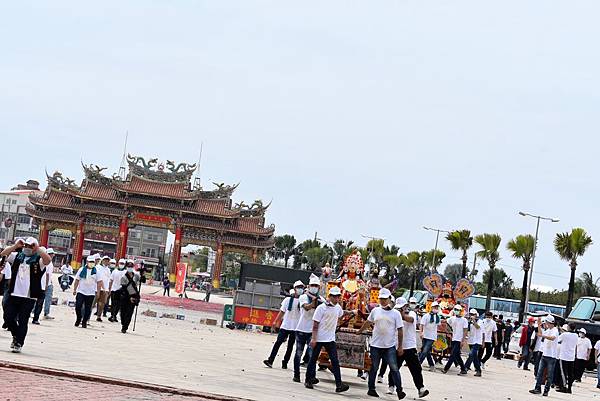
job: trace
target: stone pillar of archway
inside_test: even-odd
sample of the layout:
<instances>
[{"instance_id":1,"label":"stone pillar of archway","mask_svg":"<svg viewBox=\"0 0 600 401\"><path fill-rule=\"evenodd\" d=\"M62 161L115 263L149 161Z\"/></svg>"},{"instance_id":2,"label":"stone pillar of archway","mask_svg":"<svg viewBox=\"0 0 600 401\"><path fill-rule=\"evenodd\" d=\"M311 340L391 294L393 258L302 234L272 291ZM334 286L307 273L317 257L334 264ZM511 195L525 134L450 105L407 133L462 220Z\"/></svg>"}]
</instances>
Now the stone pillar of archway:
<instances>
[{"instance_id":1,"label":"stone pillar of archway","mask_svg":"<svg viewBox=\"0 0 600 401\"><path fill-rule=\"evenodd\" d=\"M119 234L116 251L116 258L117 260L125 257L127 252L127 246L129 226L128 225L129 221L127 216L123 216L120 223Z\"/></svg>"},{"instance_id":2,"label":"stone pillar of archway","mask_svg":"<svg viewBox=\"0 0 600 401\"><path fill-rule=\"evenodd\" d=\"M176 265L180 262L182 243L183 228L179 225L176 225L175 232L175 239L172 251L171 258L171 262L169 268L169 275L170 281L175 282Z\"/></svg>"},{"instance_id":3,"label":"stone pillar of archway","mask_svg":"<svg viewBox=\"0 0 600 401\"><path fill-rule=\"evenodd\" d=\"M79 268L81 265L81 261L83 253L84 243L84 219L82 218L79 222L75 234L75 238L73 244L73 250L71 263L71 267L75 268Z\"/></svg>"},{"instance_id":4,"label":"stone pillar of archway","mask_svg":"<svg viewBox=\"0 0 600 401\"><path fill-rule=\"evenodd\" d=\"M39 227L39 245L41 246L48 247L49 234L48 225L46 221L42 220Z\"/></svg>"},{"instance_id":5,"label":"stone pillar of archway","mask_svg":"<svg viewBox=\"0 0 600 401\"><path fill-rule=\"evenodd\" d=\"M214 288L220 288L220 278L223 262L223 245L219 242L217 245L215 261L212 278Z\"/></svg>"}]
</instances>

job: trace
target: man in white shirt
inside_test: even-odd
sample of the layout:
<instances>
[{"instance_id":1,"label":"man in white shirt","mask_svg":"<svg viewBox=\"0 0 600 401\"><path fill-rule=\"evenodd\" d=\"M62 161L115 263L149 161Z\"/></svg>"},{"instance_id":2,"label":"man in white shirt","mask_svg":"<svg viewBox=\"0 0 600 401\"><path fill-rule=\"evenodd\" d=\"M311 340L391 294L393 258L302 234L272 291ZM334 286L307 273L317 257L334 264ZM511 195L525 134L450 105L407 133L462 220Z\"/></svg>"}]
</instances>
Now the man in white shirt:
<instances>
[{"instance_id":1,"label":"man in white shirt","mask_svg":"<svg viewBox=\"0 0 600 401\"><path fill-rule=\"evenodd\" d=\"M485 363L489 360L493 353L493 343L497 343L498 338L497 335L498 328L496 323L493 319L493 314L489 311L485 312L485 317L483 321L483 348L480 348L479 353L479 358L481 362L482 369L486 368L485 367Z\"/></svg>"},{"instance_id":2,"label":"man in white shirt","mask_svg":"<svg viewBox=\"0 0 600 401\"><path fill-rule=\"evenodd\" d=\"M45 278L45 266L51 263L51 258L44 250L39 247L38 242L35 238L30 237L25 240L18 239L14 245L6 248L0 253L0 257L6 256L6 262L11 265L11 279L9 285L9 296L4 313L5 320L13 337L11 348L12 352L17 353L21 352L27 334L29 318L37 299L43 295L42 283Z\"/></svg>"},{"instance_id":3,"label":"man in white shirt","mask_svg":"<svg viewBox=\"0 0 600 401\"><path fill-rule=\"evenodd\" d=\"M576 349L578 340L578 336L574 331L576 326L572 323L563 325L563 333L559 335L558 340L560 347L558 353L558 358L560 377L560 384L557 389L558 392L568 393L572 393L572 385L574 381L574 363L576 355Z\"/></svg>"},{"instance_id":4,"label":"man in white shirt","mask_svg":"<svg viewBox=\"0 0 600 401\"><path fill-rule=\"evenodd\" d=\"M459 374L464 375L468 374L461 356L461 350L466 341L467 336L468 322L462 315L462 305L456 304L453 310L453 316L446 321L448 327L452 328L452 344L451 355L442 372L447 373L449 369L454 363L458 364L461 370Z\"/></svg>"},{"instance_id":5,"label":"man in white shirt","mask_svg":"<svg viewBox=\"0 0 600 401\"><path fill-rule=\"evenodd\" d=\"M469 312L468 327L467 331L468 335L468 343L470 351L467 361L465 363L466 370L468 371L473 362L476 371L475 376L480 378L482 374L479 356L479 350L482 344L483 334L483 321L478 319L478 313L476 309L471 309Z\"/></svg>"},{"instance_id":6,"label":"man in white shirt","mask_svg":"<svg viewBox=\"0 0 600 401\"><path fill-rule=\"evenodd\" d=\"M104 308L108 300L110 293L110 279L111 273L109 267L110 261L110 257L104 254L101 258L100 263L96 265L97 275L98 273L98 278L101 282L101 289L97 297L96 321L102 322L102 316L104 313Z\"/></svg>"},{"instance_id":7,"label":"man in white shirt","mask_svg":"<svg viewBox=\"0 0 600 401\"><path fill-rule=\"evenodd\" d=\"M600 340L599 340L595 343L594 347L595 353L595 360L597 367L597 388L600 388Z\"/></svg>"},{"instance_id":8,"label":"man in white shirt","mask_svg":"<svg viewBox=\"0 0 600 401\"><path fill-rule=\"evenodd\" d=\"M121 302L121 278L126 274L125 268L126 260L121 258L118 262L117 266L112 272L110 278L109 286L111 293L111 316L108 320L112 322L118 322L117 316L120 310Z\"/></svg>"},{"instance_id":9,"label":"man in white shirt","mask_svg":"<svg viewBox=\"0 0 600 401\"><path fill-rule=\"evenodd\" d=\"M403 353L403 348L396 345L402 344L403 336L403 324L402 317L399 311L392 307L390 302L391 292L385 288L379 289L379 302L380 306L373 309L359 331L360 334L370 326L373 326L372 335L370 341L370 347L371 367L368 379L368 396L379 397L375 387L375 380L379 366L381 360L385 360L390 368L390 372L392 379L391 385L395 386L399 399L403 399L406 395L402 390L402 385L397 358L397 353L400 357Z\"/></svg>"},{"instance_id":10,"label":"man in white shirt","mask_svg":"<svg viewBox=\"0 0 600 401\"><path fill-rule=\"evenodd\" d=\"M342 382L340 368L335 340L337 327L344 314L355 314L356 312L345 312L339 304L341 297L341 291L339 287L332 287L329 291L328 301L318 306L313 317L313 328L311 341L310 345L313 351L307 367L304 387L312 390L316 380L316 365L321 349L325 347L331 363L331 370L334 376L336 384L336 393L346 392L350 387Z\"/></svg>"},{"instance_id":11,"label":"man in white shirt","mask_svg":"<svg viewBox=\"0 0 600 401\"><path fill-rule=\"evenodd\" d=\"M44 289L44 297L37 300L34 309L34 316L31 324L39 325L39 319L42 309L44 309L44 319L50 320L54 319L50 314L50 307L52 302L53 288L52 280L54 267L52 262L46 266L46 275L43 281L42 286ZM55 253L52 248L47 248L46 253L52 258L54 258Z\"/></svg>"},{"instance_id":12,"label":"man in white shirt","mask_svg":"<svg viewBox=\"0 0 600 401\"><path fill-rule=\"evenodd\" d=\"M587 332L585 328L578 329L578 335L579 335L576 352L575 369L574 373L576 382L581 382L585 367L589 360L592 348L593 348L590 339L586 337Z\"/></svg>"},{"instance_id":13,"label":"man in white shirt","mask_svg":"<svg viewBox=\"0 0 600 401\"><path fill-rule=\"evenodd\" d=\"M546 329L542 329L542 318L538 316L538 329L537 336L543 341L542 348L542 357L538 367L535 388L528 391L533 394L542 394L541 387L545 379L545 387L543 395L547 396L554 377L554 372L557 355L558 336L559 336L558 330L555 326L555 321L553 316L549 315L545 318ZM543 374L547 368L547 375Z\"/></svg>"},{"instance_id":14,"label":"man in white shirt","mask_svg":"<svg viewBox=\"0 0 600 401\"><path fill-rule=\"evenodd\" d=\"M313 317L316 309L320 304L326 301L319 295L320 291L320 279L315 274L310 274L308 292L303 294L299 297L300 317L295 331L296 339L296 351L294 357L294 371L293 382L301 382L300 375L300 367L301 361L305 347L307 347L307 355L309 360L313 350L309 347L312 335L313 321Z\"/></svg>"},{"instance_id":15,"label":"man in white shirt","mask_svg":"<svg viewBox=\"0 0 600 401\"><path fill-rule=\"evenodd\" d=\"M3 288L3 294L2 305L3 311L5 311L9 296L9 285L11 278L11 265L6 260L6 256L3 256L0 260L3 263L0 263L0 268L2 269L0 272L0 289ZM4 319L3 315L3 322L2 329L7 329L8 325Z\"/></svg>"},{"instance_id":16,"label":"man in white shirt","mask_svg":"<svg viewBox=\"0 0 600 401\"><path fill-rule=\"evenodd\" d=\"M434 301L431 305L431 311L423 315L420 324L420 334L422 341L422 347L419 356L419 363L422 364L425 359L427 359L430 371L435 371L435 365L431 354L433 345L437 338L438 327L441 322L439 311L439 305L437 301Z\"/></svg>"},{"instance_id":17,"label":"man in white shirt","mask_svg":"<svg viewBox=\"0 0 600 401\"><path fill-rule=\"evenodd\" d=\"M296 281L289 297L286 297L281 304L280 310L274 321L273 326L275 328L281 323L276 341L273 346L269 357L262 362L271 369L281 345L287 340L288 342L286 352L282 361L282 369L287 369L287 365L291 357L292 352L295 340L295 332L300 316L299 298L304 292L304 284L300 280Z\"/></svg>"},{"instance_id":18,"label":"man in white shirt","mask_svg":"<svg viewBox=\"0 0 600 401\"><path fill-rule=\"evenodd\" d=\"M79 327L80 323L82 328L86 328L91 315L94 298L99 294L102 288L102 282L97 273L95 265L95 257L93 256L88 256L86 265L81 267L77 272L75 277L73 295L76 295L76 303L75 307L76 313L76 319L75 326Z\"/></svg>"},{"instance_id":19,"label":"man in white shirt","mask_svg":"<svg viewBox=\"0 0 600 401\"><path fill-rule=\"evenodd\" d=\"M61 273L64 274L70 275L73 274L73 270L72 267L65 263L61 268Z\"/></svg>"}]
</instances>

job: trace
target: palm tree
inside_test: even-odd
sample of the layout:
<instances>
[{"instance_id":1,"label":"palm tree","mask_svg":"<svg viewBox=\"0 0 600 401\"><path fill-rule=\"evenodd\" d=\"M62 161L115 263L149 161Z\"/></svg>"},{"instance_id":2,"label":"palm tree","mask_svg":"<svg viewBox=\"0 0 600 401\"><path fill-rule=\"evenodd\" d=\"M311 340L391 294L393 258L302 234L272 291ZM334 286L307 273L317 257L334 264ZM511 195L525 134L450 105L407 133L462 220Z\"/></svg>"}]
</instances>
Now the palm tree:
<instances>
[{"instance_id":1,"label":"palm tree","mask_svg":"<svg viewBox=\"0 0 600 401\"><path fill-rule=\"evenodd\" d=\"M296 240L294 236L286 234L286 235L275 237L275 249L279 255L283 257L285 262L285 266L287 269L289 259L294 253L295 248L296 244Z\"/></svg>"},{"instance_id":2,"label":"palm tree","mask_svg":"<svg viewBox=\"0 0 600 401\"><path fill-rule=\"evenodd\" d=\"M437 268L441 265L443 260L446 256L445 252L439 250L431 249L433 250L423 252L422 256L424 259L425 265L429 268L431 272L437 272Z\"/></svg>"},{"instance_id":3,"label":"palm tree","mask_svg":"<svg viewBox=\"0 0 600 401\"><path fill-rule=\"evenodd\" d=\"M410 296L412 297L415 287L416 280L419 273L421 260L421 252L413 251L406 254L405 265L412 274L411 281L410 292Z\"/></svg>"},{"instance_id":4,"label":"palm tree","mask_svg":"<svg viewBox=\"0 0 600 401\"><path fill-rule=\"evenodd\" d=\"M576 281L576 287L578 287L578 292L580 296L586 296L597 297L600 293L600 289L598 286L598 279L595 281L591 272L583 272L580 277Z\"/></svg>"},{"instance_id":5,"label":"palm tree","mask_svg":"<svg viewBox=\"0 0 600 401\"><path fill-rule=\"evenodd\" d=\"M528 276L531 265L531 261L535 248L535 238L531 235L519 235L514 239L510 240L507 245L507 249L511 252L511 256L516 259L522 259L523 279L521 291L521 298L519 310L519 322L523 322L523 317L525 313L525 299L527 295L528 287Z\"/></svg>"},{"instance_id":6,"label":"palm tree","mask_svg":"<svg viewBox=\"0 0 600 401\"><path fill-rule=\"evenodd\" d=\"M558 233L554 240L554 246L561 259L568 261L571 269L571 273L569 282L567 302L565 316L569 315L572 307L575 281L575 274L578 263L577 262L578 257L582 256L593 242L591 237L587 234L585 230L581 228L573 228L570 233Z\"/></svg>"},{"instance_id":7,"label":"palm tree","mask_svg":"<svg viewBox=\"0 0 600 401\"><path fill-rule=\"evenodd\" d=\"M445 266L444 273L444 277L454 283L459 282L457 281L461 279L462 264L450 264Z\"/></svg>"},{"instance_id":8,"label":"palm tree","mask_svg":"<svg viewBox=\"0 0 600 401\"><path fill-rule=\"evenodd\" d=\"M458 251L458 250L462 251L462 268L461 277L464 278L467 276L467 259L468 261L467 253L468 249L472 246L473 242L473 238L469 230L464 229L462 230L456 230L451 232L447 234L446 238L451 244L451 248Z\"/></svg>"},{"instance_id":9,"label":"palm tree","mask_svg":"<svg viewBox=\"0 0 600 401\"><path fill-rule=\"evenodd\" d=\"M475 237L474 240L482 249L475 254L479 258L487 260L490 271L492 273L497 262L500 258L499 251L501 240L500 234L490 234L486 233ZM485 310L489 311L491 303L491 298L494 280L492 274L489 274Z\"/></svg>"}]
</instances>

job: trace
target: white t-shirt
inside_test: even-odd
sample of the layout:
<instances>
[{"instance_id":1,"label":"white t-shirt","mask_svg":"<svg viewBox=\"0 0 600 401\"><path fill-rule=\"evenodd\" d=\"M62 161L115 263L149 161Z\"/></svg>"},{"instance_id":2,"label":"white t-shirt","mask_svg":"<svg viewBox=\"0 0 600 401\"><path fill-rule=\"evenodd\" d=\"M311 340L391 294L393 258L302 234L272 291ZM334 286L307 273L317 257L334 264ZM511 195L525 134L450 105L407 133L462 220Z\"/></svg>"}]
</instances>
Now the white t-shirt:
<instances>
[{"instance_id":1,"label":"white t-shirt","mask_svg":"<svg viewBox=\"0 0 600 401\"><path fill-rule=\"evenodd\" d=\"M402 344L403 350L413 349L417 347L416 333L417 317L416 313L413 311L409 311L408 315L414 319L412 323L406 322L408 321L403 321L404 326L403 333L403 339Z\"/></svg>"},{"instance_id":2,"label":"white t-shirt","mask_svg":"<svg viewBox=\"0 0 600 401\"><path fill-rule=\"evenodd\" d=\"M485 343L492 343L492 337L494 332L497 332L497 327L496 322L492 319L484 319L483 322L483 331L484 339Z\"/></svg>"},{"instance_id":3,"label":"white t-shirt","mask_svg":"<svg viewBox=\"0 0 600 401\"><path fill-rule=\"evenodd\" d=\"M587 360L588 355L588 351L592 349L592 345L590 339L586 337L582 338L578 338L576 353L576 358L578 359Z\"/></svg>"},{"instance_id":4,"label":"white t-shirt","mask_svg":"<svg viewBox=\"0 0 600 401\"><path fill-rule=\"evenodd\" d=\"M542 346L543 344L542 339L541 337L537 337L536 340L534 348L534 352L541 352L542 350ZM537 335L538 328L536 327L533 335L537 336Z\"/></svg>"},{"instance_id":5,"label":"white t-shirt","mask_svg":"<svg viewBox=\"0 0 600 401\"><path fill-rule=\"evenodd\" d=\"M388 348L397 347L398 329L403 327L402 315L394 308L387 310L381 307L375 307L368 316L368 321L373 322L373 327L372 336L370 340L370 345L374 347L386 349Z\"/></svg>"},{"instance_id":6,"label":"white t-shirt","mask_svg":"<svg viewBox=\"0 0 600 401\"><path fill-rule=\"evenodd\" d=\"M312 301L307 294L304 294L299 297L300 313L300 317L298 321L298 324L295 330L304 333L312 333L313 323L313 317L316 309L312 308L309 310L304 309L304 305L310 304ZM322 298L321 300L323 303L324 301Z\"/></svg>"},{"instance_id":7,"label":"white t-shirt","mask_svg":"<svg viewBox=\"0 0 600 401\"><path fill-rule=\"evenodd\" d=\"M433 322L431 322L431 314L427 312L421 319L420 323L423 329L423 338L435 341L437 340L437 335L438 327L439 323L436 323L436 317L433 318ZM438 316L440 323L442 319Z\"/></svg>"},{"instance_id":8,"label":"white t-shirt","mask_svg":"<svg viewBox=\"0 0 600 401\"><path fill-rule=\"evenodd\" d=\"M556 338L554 340L550 340L546 338L543 339L542 351L544 356L555 358L557 357L557 353L558 337L559 335L557 327L552 327L554 328L543 330L543 336L552 336Z\"/></svg>"},{"instance_id":9,"label":"white t-shirt","mask_svg":"<svg viewBox=\"0 0 600 401\"><path fill-rule=\"evenodd\" d=\"M470 345L477 344L482 345L483 327L483 321L478 319L477 323L479 326L479 328L476 328L473 322L468 322L468 344Z\"/></svg>"},{"instance_id":10,"label":"white t-shirt","mask_svg":"<svg viewBox=\"0 0 600 401\"><path fill-rule=\"evenodd\" d=\"M88 267L83 266L77 271L76 278L80 280L77 288L77 292L87 296L92 296L96 294L97 287L97 283L100 279L97 274L92 274L92 269L88 269L87 276L84 280L81 277L81 272Z\"/></svg>"},{"instance_id":11,"label":"white t-shirt","mask_svg":"<svg viewBox=\"0 0 600 401\"><path fill-rule=\"evenodd\" d=\"M73 271L72 267L65 264L61 268L61 272L64 274L72 274L73 272Z\"/></svg>"},{"instance_id":12,"label":"white t-shirt","mask_svg":"<svg viewBox=\"0 0 600 401\"><path fill-rule=\"evenodd\" d=\"M282 301L280 310L285 313L280 328L290 331L295 331L300 317L300 313L299 302L298 298L287 297ZM289 302L293 301L291 310L288 310Z\"/></svg>"},{"instance_id":13,"label":"white t-shirt","mask_svg":"<svg viewBox=\"0 0 600 401\"><path fill-rule=\"evenodd\" d=\"M578 339L578 334L571 332L565 332L559 335L558 341L560 342L560 348L558 356L558 359L565 361L575 361L576 350Z\"/></svg>"},{"instance_id":14,"label":"white t-shirt","mask_svg":"<svg viewBox=\"0 0 600 401\"><path fill-rule=\"evenodd\" d=\"M11 265L10 263L6 262L2 272L5 281L6 279L8 283L12 276Z\"/></svg>"},{"instance_id":15,"label":"white t-shirt","mask_svg":"<svg viewBox=\"0 0 600 401\"><path fill-rule=\"evenodd\" d=\"M452 341L462 341L464 337L463 329L468 328L468 321L463 317L452 316L446 321L448 325L452 328L453 333L452 334Z\"/></svg>"},{"instance_id":16,"label":"white t-shirt","mask_svg":"<svg viewBox=\"0 0 600 401\"><path fill-rule=\"evenodd\" d=\"M110 279L113 281L112 286L110 289L112 291L117 291L121 289L121 278L125 275L126 271L125 269L121 270L119 270L115 268L111 274Z\"/></svg>"},{"instance_id":17,"label":"white t-shirt","mask_svg":"<svg viewBox=\"0 0 600 401\"><path fill-rule=\"evenodd\" d=\"M335 342L338 319L342 317L344 313L339 303L334 306L328 306L325 302L317 307L312 320L320 323L319 324L317 335L316 342Z\"/></svg>"},{"instance_id":18,"label":"white t-shirt","mask_svg":"<svg viewBox=\"0 0 600 401\"><path fill-rule=\"evenodd\" d=\"M52 262L46 266L46 273L48 285L52 285L53 270L54 266ZM46 290L46 280L45 276L42 280L42 289L45 290Z\"/></svg>"},{"instance_id":19,"label":"white t-shirt","mask_svg":"<svg viewBox=\"0 0 600 401\"><path fill-rule=\"evenodd\" d=\"M107 266L101 265L97 265L96 268L98 276L98 280L103 282L102 283L102 290L105 291L110 291L109 286L111 273L109 268Z\"/></svg>"},{"instance_id":20,"label":"white t-shirt","mask_svg":"<svg viewBox=\"0 0 600 401\"><path fill-rule=\"evenodd\" d=\"M32 298L30 295L30 266L27 262L29 259L29 257L25 257L24 261L20 264L17 272L17 276L15 279L15 284L14 289L11 295L13 296L25 298ZM15 259L17 255L17 252L12 252L6 259L7 264L13 264ZM43 274L41 280L40 279L41 288L45 289L46 274ZM42 260L40 259L40 266L44 266Z\"/></svg>"},{"instance_id":21,"label":"white t-shirt","mask_svg":"<svg viewBox=\"0 0 600 401\"><path fill-rule=\"evenodd\" d=\"M600 340L599 340L595 343L594 348L597 353L600 353Z\"/></svg>"}]
</instances>

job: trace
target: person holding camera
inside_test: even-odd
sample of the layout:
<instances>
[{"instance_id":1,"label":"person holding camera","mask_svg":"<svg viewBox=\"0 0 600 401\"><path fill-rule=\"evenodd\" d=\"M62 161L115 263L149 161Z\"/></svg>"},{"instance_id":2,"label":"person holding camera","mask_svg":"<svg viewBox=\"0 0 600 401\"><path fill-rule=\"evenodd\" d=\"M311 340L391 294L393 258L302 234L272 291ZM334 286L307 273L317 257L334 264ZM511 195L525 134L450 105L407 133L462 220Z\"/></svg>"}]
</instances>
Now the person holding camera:
<instances>
[{"instance_id":1,"label":"person holding camera","mask_svg":"<svg viewBox=\"0 0 600 401\"><path fill-rule=\"evenodd\" d=\"M0 253L0 257L6 256L6 263L11 264L11 278L9 284L9 297L6 304L5 319L13 338L11 345L12 353L19 353L23 347L27 333L29 317L35 305L37 299L44 297L43 280L46 280L46 266L51 263L51 258L45 251L39 247L38 242L35 238L30 237L25 240L18 239L14 245L6 248Z\"/></svg>"},{"instance_id":2,"label":"person holding camera","mask_svg":"<svg viewBox=\"0 0 600 401\"><path fill-rule=\"evenodd\" d=\"M468 326L467 331L468 338L467 340L470 350L468 358L465 364L465 368L468 372L472 363L474 364L476 373L475 374L476 377L482 377L480 358L479 360L479 350L482 344L483 338L483 321L478 319L478 311L472 308L469 312Z\"/></svg>"},{"instance_id":3,"label":"person holding camera","mask_svg":"<svg viewBox=\"0 0 600 401\"><path fill-rule=\"evenodd\" d=\"M133 261L127 261L126 266L126 272L121 279L121 307L120 311L121 317L121 323L122 327L121 331L124 335L128 330L135 307L139 304L141 297L139 290L139 284L141 280L140 274L139 274L134 271L134 265Z\"/></svg>"}]
</instances>

